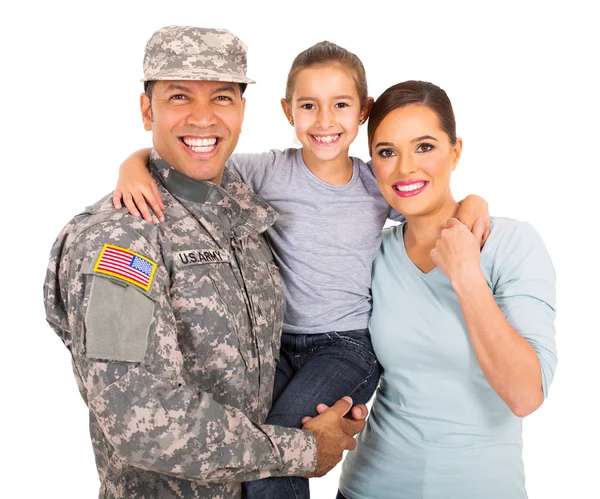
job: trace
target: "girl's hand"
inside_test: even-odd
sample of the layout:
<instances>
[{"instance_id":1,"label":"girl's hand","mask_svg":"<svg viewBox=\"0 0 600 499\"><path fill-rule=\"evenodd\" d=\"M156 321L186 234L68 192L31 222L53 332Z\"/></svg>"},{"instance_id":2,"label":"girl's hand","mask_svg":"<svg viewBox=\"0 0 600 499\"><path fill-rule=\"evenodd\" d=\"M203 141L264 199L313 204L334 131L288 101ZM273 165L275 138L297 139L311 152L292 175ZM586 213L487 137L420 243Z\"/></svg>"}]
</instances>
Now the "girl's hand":
<instances>
[{"instance_id":1,"label":"girl's hand","mask_svg":"<svg viewBox=\"0 0 600 499\"><path fill-rule=\"evenodd\" d=\"M459 209L455 217L466 226L468 230L473 231L475 222L479 218L483 219L485 226L485 230L479 241L480 248L482 248L490 233L490 219L487 201L479 196L475 195L469 195L459 203Z\"/></svg>"},{"instance_id":2,"label":"girl's hand","mask_svg":"<svg viewBox=\"0 0 600 499\"><path fill-rule=\"evenodd\" d=\"M133 154L123 162L120 168L120 172L116 188L113 194L112 200L116 209L122 209L122 201L130 213L135 216L143 216L144 220L152 223L153 219L148 206L148 204L160 222L164 222L163 210L165 209L161 196L156 184L147 170L147 165L149 157L148 150L142 150Z\"/></svg>"},{"instance_id":3,"label":"girl's hand","mask_svg":"<svg viewBox=\"0 0 600 499\"><path fill-rule=\"evenodd\" d=\"M483 218L479 218L475 221L472 234L465 225L455 218L450 218L447 223L447 227L443 229L434 249L431 250L430 255L433 261L449 279L453 284L458 280L469 279L481 273L480 264L480 250L479 243L486 229Z\"/></svg>"}]
</instances>

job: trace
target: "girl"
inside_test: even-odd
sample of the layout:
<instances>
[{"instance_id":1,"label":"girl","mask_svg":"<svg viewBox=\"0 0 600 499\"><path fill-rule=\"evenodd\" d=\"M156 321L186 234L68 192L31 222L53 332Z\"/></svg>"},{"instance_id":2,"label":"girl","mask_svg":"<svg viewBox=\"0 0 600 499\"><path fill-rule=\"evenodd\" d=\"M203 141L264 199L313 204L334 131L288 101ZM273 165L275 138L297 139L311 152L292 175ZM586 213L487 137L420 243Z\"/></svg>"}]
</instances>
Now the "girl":
<instances>
[{"instance_id":1,"label":"girl","mask_svg":"<svg viewBox=\"0 0 600 499\"><path fill-rule=\"evenodd\" d=\"M267 423L301 428L303 416L316 414L315 407L320 401L329 404L345 395L350 395L356 403L366 403L376 388L380 373L380 367L374 354L367 326L371 312L371 269L374 256L380 244L380 232L390 212L388 202L380 195L371 167L360 160L348 156L350 145L357 135L359 125L367 120L373 99L368 96L364 66L355 55L332 43L322 42L299 54L294 61L288 76L285 98L281 102L284 113L302 145L302 149L274 150L261 154L239 154L231 157L227 166L280 213L279 219L268 232L268 238L282 277L285 307L281 351L275 382L272 408ZM121 196L132 213L138 213L132 202L132 194L140 211L151 220L143 199L147 200L160 220L162 213L146 168L148 151L141 151L124 163L114 197L115 207L121 208ZM275 478L245 484L246 498L254 499L309 497L308 480L301 478ZM486 203L477 197L465 201L458 217L470 226L478 216L487 216ZM393 218L400 219L400 214L394 213Z\"/></svg>"},{"instance_id":2,"label":"girl","mask_svg":"<svg viewBox=\"0 0 600 499\"><path fill-rule=\"evenodd\" d=\"M478 235L484 231L478 222L472 233L454 217L459 208L450 191L450 177L460 157L462 142L456 135L454 113L445 91L427 82L408 81L388 88L374 104L368 130L371 155L380 191L391 206L405 215L406 222L384 231L373 269L373 310L370 326L374 347L384 372L366 427L358 438L358 446L344 461L338 499L447 499L526 499L521 432L523 418L537 409L547 395L557 362L554 337L555 277L552 262L538 233L528 224L504 218L492 218L492 233L480 255ZM402 304L400 322L397 304Z\"/></svg>"}]
</instances>

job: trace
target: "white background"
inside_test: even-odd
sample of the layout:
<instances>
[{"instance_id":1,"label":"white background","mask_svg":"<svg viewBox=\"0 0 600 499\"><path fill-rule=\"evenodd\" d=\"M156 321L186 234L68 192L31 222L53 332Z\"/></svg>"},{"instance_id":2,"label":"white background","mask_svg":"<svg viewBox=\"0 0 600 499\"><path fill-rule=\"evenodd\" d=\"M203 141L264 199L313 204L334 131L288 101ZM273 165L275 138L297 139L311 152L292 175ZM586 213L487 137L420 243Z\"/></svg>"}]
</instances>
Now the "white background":
<instances>
[{"instance_id":1,"label":"white background","mask_svg":"<svg viewBox=\"0 0 600 499\"><path fill-rule=\"evenodd\" d=\"M473 191L488 199L492 214L527 220L540 231L553 258L558 276L557 337L560 363L549 398L541 409L524 421L524 457L530 498L599 498L598 355L599 350L597 241L600 114L598 66L599 55L598 16L591 13L592 2L438 2L429 1L299 2L164 1L122 2L20 2L18 7L5 1L0 13L3 183L2 218L2 376L2 497L96 498L98 483L87 427L87 410L78 393L66 349L44 321L42 286L49 249L60 228L75 214L114 188L119 163L133 150L150 144L150 135L143 130L138 107L144 45L154 30L170 23L229 28L249 45L249 75L259 82L247 90L247 114L238 151L255 152L294 145L293 134L279 107L289 67L296 53L325 38L355 52L364 61L373 97L389 86L408 79L427 79L446 89L453 102L465 151L452 183L458 199ZM334 498L339 467L326 478L313 480L313 498ZM361 130L351 154L367 159L366 130Z\"/></svg>"}]
</instances>

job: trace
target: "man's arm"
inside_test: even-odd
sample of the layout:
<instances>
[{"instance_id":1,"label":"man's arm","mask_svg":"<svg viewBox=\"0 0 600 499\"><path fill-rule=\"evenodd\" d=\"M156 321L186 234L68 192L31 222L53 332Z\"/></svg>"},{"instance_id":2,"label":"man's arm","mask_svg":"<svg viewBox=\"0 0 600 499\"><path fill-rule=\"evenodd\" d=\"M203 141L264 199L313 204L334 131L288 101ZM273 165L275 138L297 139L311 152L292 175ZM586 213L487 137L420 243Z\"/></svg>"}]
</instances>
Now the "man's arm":
<instances>
[{"instance_id":1,"label":"man's arm","mask_svg":"<svg viewBox=\"0 0 600 499\"><path fill-rule=\"evenodd\" d=\"M197 386L187 384L183 371L183 356L178 344L176 322L168 293L169 277L158 246L148 237L118 222L97 224L76 238L63 254L64 241L57 241L51 260L60 261L59 275L47 274L50 281L58 279L58 286L46 286L49 320L64 338L68 336L76 370L89 407L107 442L122 459L132 466L185 479L221 482L250 480L268 476L303 475L314 472L317 461L316 440L309 431L255 424L236 408L218 404L208 392L199 391ZM148 291L119 278L94 271L105 243L133 251L156 264ZM50 310L59 307L60 313Z\"/></svg>"}]
</instances>

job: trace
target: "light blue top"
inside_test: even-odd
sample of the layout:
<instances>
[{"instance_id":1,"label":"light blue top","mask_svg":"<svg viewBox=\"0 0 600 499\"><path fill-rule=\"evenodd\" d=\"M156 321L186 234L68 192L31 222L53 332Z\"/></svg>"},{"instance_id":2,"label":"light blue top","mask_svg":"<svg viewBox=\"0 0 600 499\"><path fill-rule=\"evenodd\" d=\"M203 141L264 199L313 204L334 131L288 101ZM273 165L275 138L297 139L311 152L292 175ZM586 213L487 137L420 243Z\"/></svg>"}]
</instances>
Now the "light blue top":
<instances>
[{"instance_id":1,"label":"light blue top","mask_svg":"<svg viewBox=\"0 0 600 499\"><path fill-rule=\"evenodd\" d=\"M234 154L226 165L279 213L278 221L266 232L281 275L284 294L284 333L308 334L350 330L367 328L372 306L370 287L373 260L380 244L382 228L390 211L389 206L380 193L372 168L359 159L353 158L353 174L349 182L341 186L328 185L313 174L304 163L300 149L288 149L284 151L275 150L258 154ZM393 217L400 220L400 215L394 212Z\"/></svg>"},{"instance_id":2,"label":"light blue top","mask_svg":"<svg viewBox=\"0 0 600 499\"><path fill-rule=\"evenodd\" d=\"M514 415L488 383L481 370L471 345L459 303L449 281L438 267L425 274L412 263L404 250L403 224L383 231L382 245L374 263L373 286L373 314L370 324L373 346L384 371L366 427L359 437L357 450L349 453L343 465L340 489L346 497L353 499L520 499L527 498L522 458L522 420ZM552 263L540 236L529 224L504 218L493 218L491 234L481 254L481 267L497 303L509 322L534 348L539 358L545 397L557 363L554 333L555 301L555 275Z\"/></svg>"}]
</instances>

